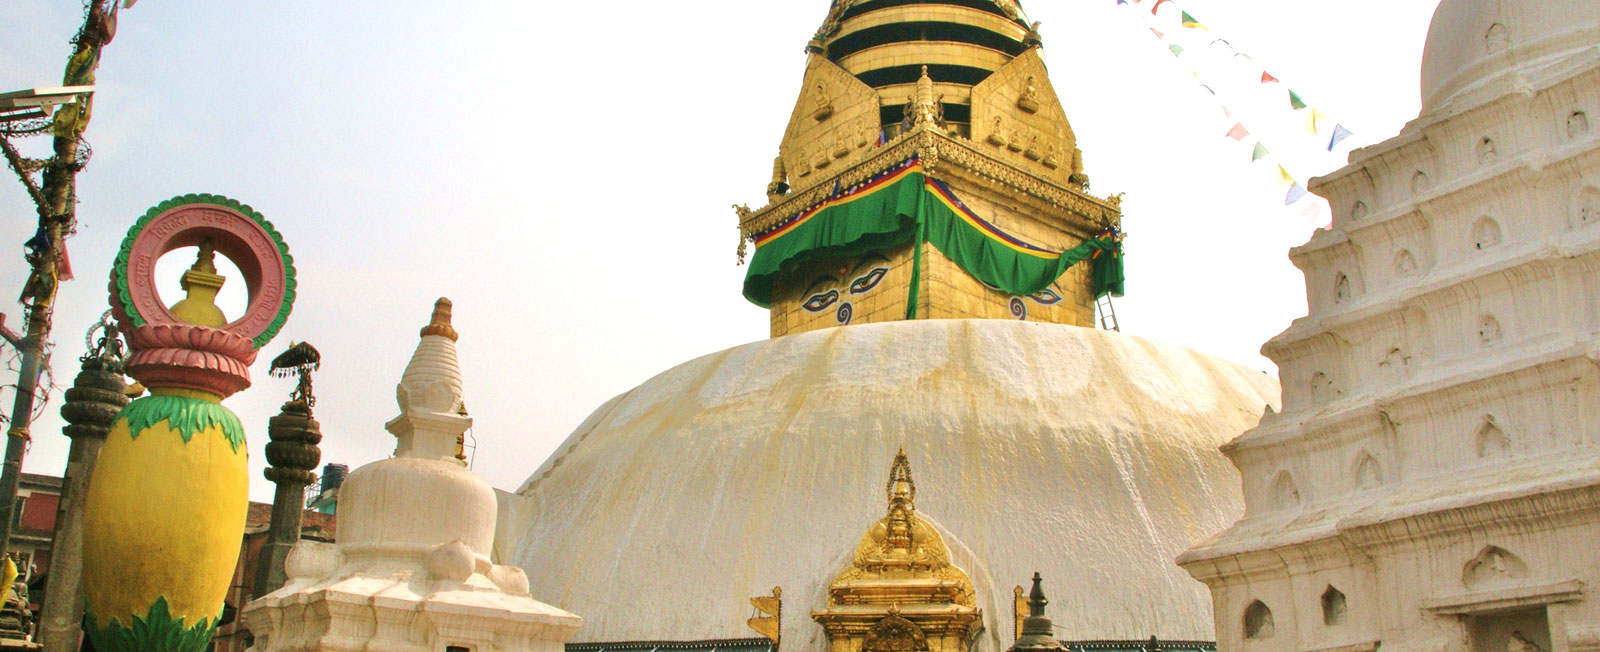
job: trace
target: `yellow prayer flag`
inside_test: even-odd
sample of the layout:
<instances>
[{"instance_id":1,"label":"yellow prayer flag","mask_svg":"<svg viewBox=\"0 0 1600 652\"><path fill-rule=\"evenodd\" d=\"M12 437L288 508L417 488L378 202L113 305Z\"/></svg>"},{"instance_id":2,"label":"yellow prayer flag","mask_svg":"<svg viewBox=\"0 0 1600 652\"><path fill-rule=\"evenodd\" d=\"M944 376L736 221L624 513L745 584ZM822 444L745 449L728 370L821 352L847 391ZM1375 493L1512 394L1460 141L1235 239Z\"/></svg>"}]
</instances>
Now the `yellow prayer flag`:
<instances>
[{"instance_id":1,"label":"yellow prayer flag","mask_svg":"<svg viewBox=\"0 0 1600 652\"><path fill-rule=\"evenodd\" d=\"M1289 186L1297 185L1296 181L1288 171L1281 165L1278 166L1278 171L1280 175L1280 185Z\"/></svg>"},{"instance_id":2,"label":"yellow prayer flag","mask_svg":"<svg viewBox=\"0 0 1600 652\"><path fill-rule=\"evenodd\" d=\"M1320 121L1329 118L1319 110L1312 108L1306 122L1306 131L1312 134L1316 135L1320 133Z\"/></svg>"}]
</instances>

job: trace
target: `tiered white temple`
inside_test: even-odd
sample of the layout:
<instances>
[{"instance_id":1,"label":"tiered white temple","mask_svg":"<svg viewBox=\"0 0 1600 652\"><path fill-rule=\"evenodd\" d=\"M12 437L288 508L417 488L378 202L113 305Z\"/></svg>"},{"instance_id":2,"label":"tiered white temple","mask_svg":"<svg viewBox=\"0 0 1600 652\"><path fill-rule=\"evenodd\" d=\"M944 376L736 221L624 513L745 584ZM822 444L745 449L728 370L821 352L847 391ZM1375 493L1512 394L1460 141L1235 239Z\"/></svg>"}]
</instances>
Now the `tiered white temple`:
<instances>
[{"instance_id":1,"label":"tiered white temple","mask_svg":"<svg viewBox=\"0 0 1600 652\"><path fill-rule=\"evenodd\" d=\"M1325 650L1600 650L1600 605L1588 595L1600 581L1600 314L1600 139L1600 2L1444 0L1434 17L1423 72L1424 112L1396 138L1353 153L1349 166L1312 185L1334 207L1334 225L1291 254L1307 278L1310 313L1263 349L1280 366L1285 408L1224 448L1242 473L1247 513L1233 528L1186 553L1179 563L1212 588L1220 649Z\"/></svg>"}]
</instances>

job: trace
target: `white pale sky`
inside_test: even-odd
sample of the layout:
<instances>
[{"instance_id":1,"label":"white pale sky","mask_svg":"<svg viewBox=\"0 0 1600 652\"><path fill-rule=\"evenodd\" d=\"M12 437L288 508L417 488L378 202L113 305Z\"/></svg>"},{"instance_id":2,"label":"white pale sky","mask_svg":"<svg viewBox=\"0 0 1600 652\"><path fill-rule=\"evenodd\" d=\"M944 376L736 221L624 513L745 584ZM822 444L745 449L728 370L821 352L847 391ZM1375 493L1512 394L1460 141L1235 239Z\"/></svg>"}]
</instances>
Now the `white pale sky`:
<instances>
[{"instance_id":1,"label":"white pale sky","mask_svg":"<svg viewBox=\"0 0 1600 652\"><path fill-rule=\"evenodd\" d=\"M252 370L255 386L227 401L251 431L252 498L270 502L273 486L261 477L266 424L292 385L266 376L266 363L293 340L312 341L325 357L316 382L324 461L358 466L390 455L394 440L381 426L397 412L392 392L437 296L454 299L466 391L478 446L474 468L499 488L514 489L593 410L606 400L688 359L767 337L766 312L741 299L732 203L762 205L771 162L796 97L805 61L802 48L827 12L827 0L344 2L289 0L250 3L144 0L123 13L119 33L103 57L90 138L96 155L80 179L80 233L68 243L78 280L63 285L56 314L54 394L35 428L27 472L61 474L68 445L57 410L84 348L82 333L107 308L105 282L116 244L147 207L178 194L210 191L252 204L278 227L295 255L300 293L289 323ZM1394 136L1419 111L1418 73L1433 0L1178 0L1211 34L1180 30L1169 4L1157 19L1111 0L1026 0L1027 11L1042 27L1053 82L1075 128L1096 195L1125 193L1129 296L1116 302L1124 332L1179 344L1275 373L1259 346L1305 312L1303 279L1286 254L1329 219L1319 199L1285 207L1273 162L1250 164L1250 145L1223 136L1241 118L1301 181L1339 168L1348 149ZM80 13L78 1L8 0L0 5L0 90L57 84ZM14 296L25 280L21 245L34 230L34 211L8 171L0 183L0 242L14 243L0 259L0 296ZM1289 111L1286 87L1357 134L1336 155L1318 151L1327 142L1299 131L1305 114ZM1147 29L1153 25L1190 48L1177 59ZM1253 59L1228 56L1211 38L1223 38ZM1285 85L1259 85L1262 65ZM2 308L16 325L21 308Z\"/></svg>"}]
</instances>

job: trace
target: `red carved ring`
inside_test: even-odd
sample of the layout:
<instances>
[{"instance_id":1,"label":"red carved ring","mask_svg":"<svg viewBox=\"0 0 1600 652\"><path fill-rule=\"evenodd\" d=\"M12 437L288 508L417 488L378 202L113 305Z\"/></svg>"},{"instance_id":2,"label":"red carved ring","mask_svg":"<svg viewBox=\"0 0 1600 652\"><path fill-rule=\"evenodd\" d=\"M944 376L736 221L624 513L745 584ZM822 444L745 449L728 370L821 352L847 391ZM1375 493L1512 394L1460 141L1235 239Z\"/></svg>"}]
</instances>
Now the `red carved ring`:
<instances>
[{"instance_id":1,"label":"red carved ring","mask_svg":"<svg viewBox=\"0 0 1600 652\"><path fill-rule=\"evenodd\" d=\"M159 296L154 277L156 262L167 253L183 247L197 246L208 237L217 251L228 258L240 269L249 297L246 311L241 317L219 329L249 341L267 330L283 307L288 280L284 262L275 239L252 219L227 206L201 203L179 205L157 215L135 237L129 250L126 275L129 298L138 315L148 324L183 324L168 309Z\"/></svg>"}]
</instances>

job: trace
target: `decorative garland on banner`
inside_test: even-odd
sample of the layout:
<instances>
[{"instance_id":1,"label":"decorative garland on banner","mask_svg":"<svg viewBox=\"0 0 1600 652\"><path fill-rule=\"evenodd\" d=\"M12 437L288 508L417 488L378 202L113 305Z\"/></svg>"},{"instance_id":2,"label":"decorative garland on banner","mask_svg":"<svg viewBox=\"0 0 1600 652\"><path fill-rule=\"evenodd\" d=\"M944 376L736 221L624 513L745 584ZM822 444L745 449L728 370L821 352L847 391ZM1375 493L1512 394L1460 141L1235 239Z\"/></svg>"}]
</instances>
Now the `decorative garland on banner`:
<instances>
[{"instance_id":1,"label":"decorative garland on banner","mask_svg":"<svg viewBox=\"0 0 1600 652\"><path fill-rule=\"evenodd\" d=\"M1073 249L1054 253L1011 236L974 213L942 182L930 177L915 157L872 179L849 189L836 188L829 198L773 229L754 238L755 248L742 290L748 301L769 308L774 279L810 261L859 255L913 242L928 242L977 280L1012 295L1033 295L1045 290L1072 266L1085 261L1092 261L1091 287L1096 298L1107 294L1123 296L1124 276L1120 231L1108 229ZM912 280L906 319L916 319L921 270L921 246L914 246Z\"/></svg>"},{"instance_id":2,"label":"decorative garland on banner","mask_svg":"<svg viewBox=\"0 0 1600 652\"><path fill-rule=\"evenodd\" d=\"M1306 102L1302 95L1293 89L1285 88L1290 109L1296 112L1305 112L1305 130L1318 139L1318 147L1322 147L1320 138L1327 137L1326 151L1331 152L1354 133L1341 123L1334 121L1324 112ZM1268 159L1268 163L1276 166L1280 184L1289 187L1284 204L1291 205L1308 196L1305 188L1281 163L1277 163L1270 150L1257 138L1252 151L1252 163ZM1177 0L1155 0L1150 12L1151 16L1158 16L1163 5L1170 4L1179 11L1179 23L1182 29L1211 33L1210 29L1186 10L1178 6ZM1168 51L1181 59L1188 50L1181 45L1171 42L1167 35L1154 26L1149 30L1157 39L1167 43ZM1241 142L1253 136L1242 121L1235 121L1225 136ZM1230 41L1216 37L1210 43L1211 47L1221 43L1231 53L1234 60L1241 59L1254 62L1254 58L1234 47ZM1263 68L1260 73L1259 84L1282 84L1281 80ZM1118 5L1142 4L1145 0L1116 0ZM1201 87L1213 95L1218 95L1212 84L1202 83ZM1227 117L1233 118L1233 112L1224 104L1222 108ZM1190 69L1191 76L1201 78L1198 71ZM1332 123L1331 130L1325 126Z\"/></svg>"}]
</instances>

